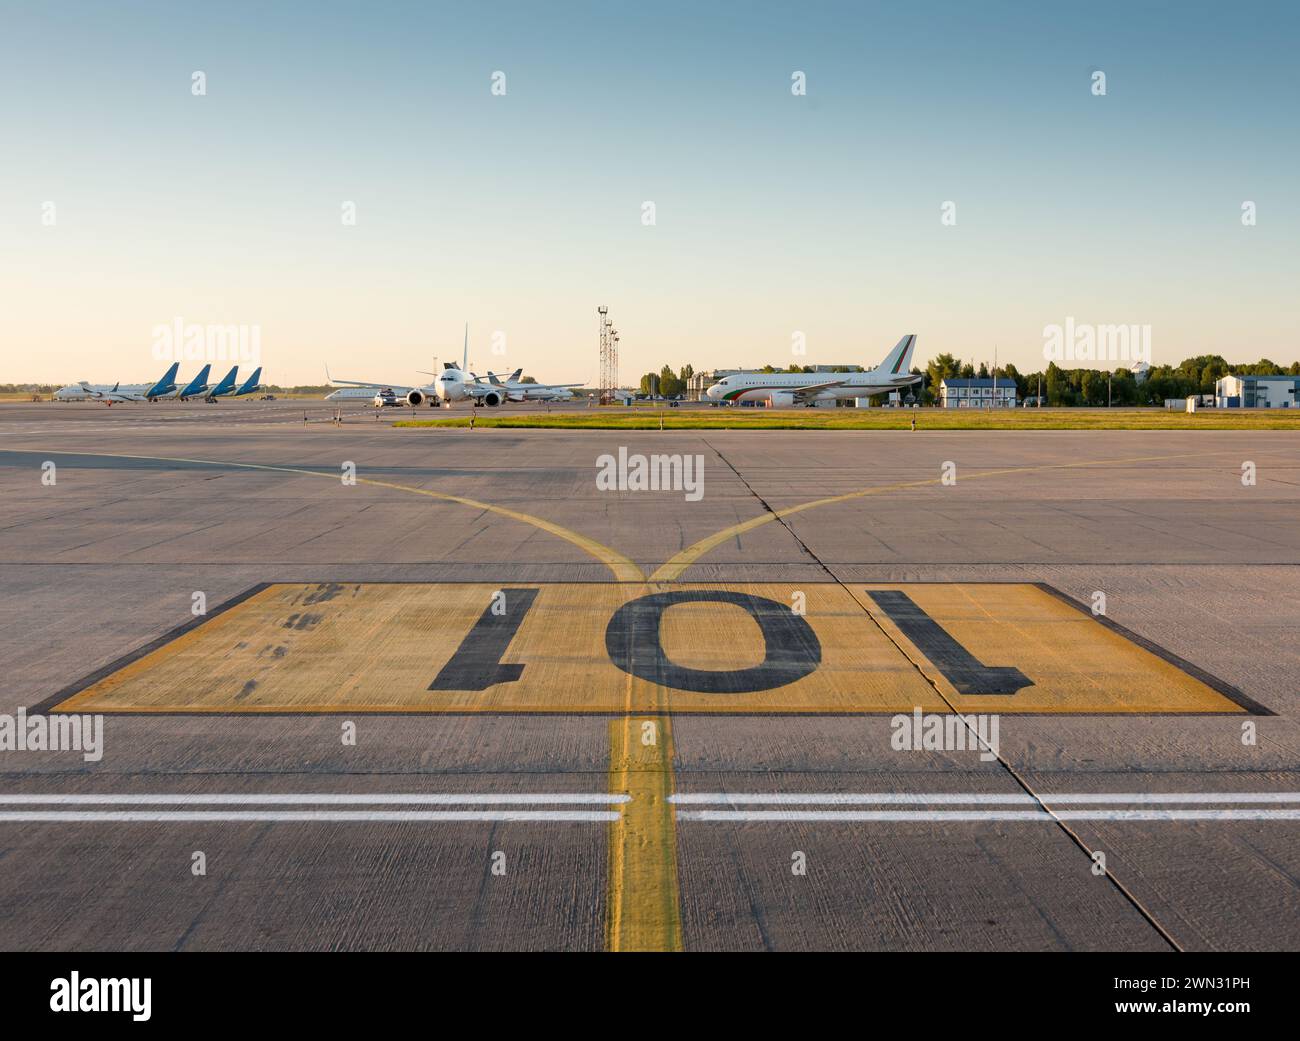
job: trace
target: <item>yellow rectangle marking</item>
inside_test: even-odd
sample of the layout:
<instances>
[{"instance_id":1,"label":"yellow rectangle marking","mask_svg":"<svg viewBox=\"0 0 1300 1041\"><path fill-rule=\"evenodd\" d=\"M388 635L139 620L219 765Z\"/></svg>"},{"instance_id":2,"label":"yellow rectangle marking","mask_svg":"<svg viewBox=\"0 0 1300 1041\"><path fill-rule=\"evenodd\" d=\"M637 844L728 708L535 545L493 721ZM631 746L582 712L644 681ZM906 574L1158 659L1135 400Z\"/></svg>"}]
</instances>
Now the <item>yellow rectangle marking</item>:
<instances>
[{"instance_id":1,"label":"yellow rectangle marking","mask_svg":"<svg viewBox=\"0 0 1300 1041\"><path fill-rule=\"evenodd\" d=\"M904 583L849 586L863 606L953 706L961 712L1112 713L1240 713L1246 710L1216 689L1047 590L1033 584L966 583ZM902 591L983 666L1016 668L1032 683L1013 694L960 694L944 674L871 597L871 591Z\"/></svg>"},{"instance_id":2,"label":"yellow rectangle marking","mask_svg":"<svg viewBox=\"0 0 1300 1041\"><path fill-rule=\"evenodd\" d=\"M925 583L862 585L766 583L660 584L626 583L346 583L272 585L61 700L57 711L136 713L430 712L652 714L675 713L896 713L915 709L1015 712L1242 712L1242 708L1211 686L1035 585ZM963 650L984 666L1018 669L1028 682L1013 694L962 695L926 652L923 632L915 643L871 596L872 591L901 592ZM622 648L637 673L637 683L614 659Z\"/></svg>"}]
</instances>

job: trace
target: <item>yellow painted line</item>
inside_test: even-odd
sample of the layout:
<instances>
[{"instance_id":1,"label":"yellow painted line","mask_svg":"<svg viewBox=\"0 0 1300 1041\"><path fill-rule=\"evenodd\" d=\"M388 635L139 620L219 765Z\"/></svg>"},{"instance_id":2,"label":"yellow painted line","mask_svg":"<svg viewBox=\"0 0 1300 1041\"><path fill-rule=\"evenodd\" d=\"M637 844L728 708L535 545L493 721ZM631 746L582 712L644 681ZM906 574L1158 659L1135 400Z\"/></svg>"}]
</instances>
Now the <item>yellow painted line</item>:
<instances>
[{"instance_id":1,"label":"yellow painted line","mask_svg":"<svg viewBox=\"0 0 1300 1041\"><path fill-rule=\"evenodd\" d=\"M634 689L653 685L628 676L626 701L629 711L622 719L610 721L609 793L630 795L618 819L609 825L605 936L606 949L613 952L636 951L679 951L683 949L676 853L675 814L669 799L674 790L672 766L673 752L671 723L668 716L638 717L631 712L632 705L643 702L646 694Z\"/></svg>"},{"instance_id":2,"label":"yellow painted line","mask_svg":"<svg viewBox=\"0 0 1300 1041\"><path fill-rule=\"evenodd\" d=\"M551 521L525 513L485 502L401 484L357 476L357 483L400 491L483 510L530 525L569 542L606 565L620 582L643 581L646 575L638 565L617 551L589 537ZM327 478L336 481L341 480L341 475L297 468L223 460L213 460L68 450L41 450L53 455L82 455L100 458L112 458L236 467L247 469Z\"/></svg>"},{"instance_id":3,"label":"yellow painted line","mask_svg":"<svg viewBox=\"0 0 1300 1041\"><path fill-rule=\"evenodd\" d=\"M942 476L927 479L876 486L840 495L818 499L760 515L717 532L680 551L651 574L648 579L653 582L677 581L684 571L720 544L771 522L819 507L891 492L934 486L942 484ZM1099 466L1110 466L1189 457L1190 452L1171 455L1151 456L1017 467L959 475L959 483L977 479L1044 471ZM1217 453L1197 453L1198 456Z\"/></svg>"}]
</instances>

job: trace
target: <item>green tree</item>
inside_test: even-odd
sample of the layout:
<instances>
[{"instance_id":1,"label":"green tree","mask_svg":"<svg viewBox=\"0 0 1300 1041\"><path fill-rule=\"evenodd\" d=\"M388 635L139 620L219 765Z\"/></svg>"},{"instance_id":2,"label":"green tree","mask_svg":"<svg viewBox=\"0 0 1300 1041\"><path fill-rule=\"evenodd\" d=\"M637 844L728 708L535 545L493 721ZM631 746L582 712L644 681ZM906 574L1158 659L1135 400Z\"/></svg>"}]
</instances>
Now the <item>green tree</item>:
<instances>
[{"instance_id":1,"label":"green tree","mask_svg":"<svg viewBox=\"0 0 1300 1041\"><path fill-rule=\"evenodd\" d=\"M1045 382L1045 394L1048 405L1055 407L1071 404L1068 382L1061 369L1053 362L1049 362Z\"/></svg>"},{"instance_id":2,"label":"green tree","mask_svg":"<svg viewBox=\"0 0 1300 1041\"><path fill-rule=\"evenodd\" d=\"M928 387L937 394L940 383L945 379L956 378L960 370L960 363L950 354L945 353L938 355L928 363L926 373Z\"/></svg>"},{"instance_id":3,"label":"green tree","mask_svg":"<svg viewBox=\"0 0 1300 1041\"><path fill-rule=\"evenodd\" d=\"M685 386L683 381L676 376L670 366L665 364L659 374L659 394L665 397L674 397L684 392Z\"/></svg>"}]
</instances>

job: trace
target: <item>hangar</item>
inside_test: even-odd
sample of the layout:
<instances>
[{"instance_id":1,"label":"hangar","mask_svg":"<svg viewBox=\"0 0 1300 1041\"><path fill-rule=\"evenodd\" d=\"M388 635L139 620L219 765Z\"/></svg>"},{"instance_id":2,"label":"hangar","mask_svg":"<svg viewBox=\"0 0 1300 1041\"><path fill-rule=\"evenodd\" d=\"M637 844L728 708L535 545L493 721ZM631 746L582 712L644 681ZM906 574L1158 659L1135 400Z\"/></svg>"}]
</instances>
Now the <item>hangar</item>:
<instances>
[{"instance_id":1,"label":"hangar","mask_svg":"<svg viewBox=\"0 0 1300 1041\"><path fill-rule=\"evenodd\" d=\"M1238 376L1228 375L1216 381L1215 396L1216 407L1274 408L1296 407L1300 402L1300 376L1262 376L1250 375Z\"/></svg>"}]
</instances>

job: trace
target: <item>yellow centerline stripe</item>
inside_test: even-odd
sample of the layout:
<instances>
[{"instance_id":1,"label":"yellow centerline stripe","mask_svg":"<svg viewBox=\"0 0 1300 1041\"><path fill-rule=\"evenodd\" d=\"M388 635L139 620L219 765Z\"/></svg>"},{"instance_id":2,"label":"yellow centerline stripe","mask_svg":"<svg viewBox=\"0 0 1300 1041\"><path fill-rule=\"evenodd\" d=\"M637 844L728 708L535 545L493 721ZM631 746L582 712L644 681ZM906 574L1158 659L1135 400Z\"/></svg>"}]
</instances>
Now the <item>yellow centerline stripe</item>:
<instances>
[{"instance_id":1,"label":"yellow centerline stripe","mask_svg":"<svg viewBox=\"0 0 1300 1041\"><path fill-rule=\"evenodd\" d=\"M814 500L763 514L710 535L679 552L650 575L649 580L653 582L670 582L676 580L701 557L724 542L768 523L818 507L890 492L933 486L943 483L941 477L876 486L840 495ZM1044 464L978 472L960 477L961 481L998 476L1093 466L1122 465L1132 463L1164 460L1223 453L1179 453L1172 455L1150 456L1108 460L1085 461L1062 464Z\"/></svg>"},{"instance_id":2,"label":"yellow centerline stripe","mask_svg":"<svg viewBox=\"0 0 1300 1041\"><path fill-rule=\"evenodd\" d=\"M485 502L411 486L357 476L356 483L397 490L476 508L528 524L570 542L606 565L620 582L639 582L644 580L645 574L638 565L614 549L566 527L535 516ZM306 469L234 461L152 456L121 453L105 453L77 450L61 450L39 449L49 454L83 455L99 458L114 458L233 467L310 476L339 480L341 475ZM21 451L16 449L0 449L0 451ZM26 453L35 450L23 449Z\"/></svg>"},{"instance_id":3,"label":"yellow centerline stripe","mask_svg":"<svg viewBox=\"0 0 1300 1041\"><path fill-rule=\"evenodd\" d=\"M609 793L630 795L617 820L609 824L605 944L608 951L678 951L683 950L676 857L675 813L669 799L674 790L671 724L667 715L642 720L630 715L609 723L610 744ZM641 738L646 725L654 728L654 744L646 745Z\"/></svg>"}]
</instances>

